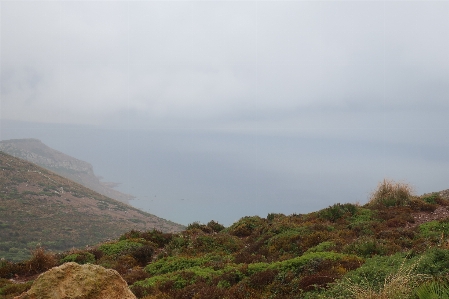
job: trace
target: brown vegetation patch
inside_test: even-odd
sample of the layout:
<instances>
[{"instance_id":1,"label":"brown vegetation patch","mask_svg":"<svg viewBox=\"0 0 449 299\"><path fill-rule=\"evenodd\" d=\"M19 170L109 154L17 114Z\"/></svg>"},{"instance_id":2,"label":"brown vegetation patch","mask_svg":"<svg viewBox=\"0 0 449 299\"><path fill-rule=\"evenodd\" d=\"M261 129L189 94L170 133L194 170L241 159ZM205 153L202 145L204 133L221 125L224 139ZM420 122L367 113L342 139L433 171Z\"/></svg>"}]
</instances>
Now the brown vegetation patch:
<instances>
[{"instance_id":1,"label":"brown vegetation patch","mask_svg":"<svg viewBox=\"0 0 449 299\"><path fill-rule=\"evenodd\" d=\"M412 216L414 220L414 223L407 223L406 227L409 228L415 227L420 225L421 224L431 221L444 219L449 217L449 211L447 207L445 206L440 206L432 212L426 212L412 213L411 217Z\"/></svg>"}]
</instances>

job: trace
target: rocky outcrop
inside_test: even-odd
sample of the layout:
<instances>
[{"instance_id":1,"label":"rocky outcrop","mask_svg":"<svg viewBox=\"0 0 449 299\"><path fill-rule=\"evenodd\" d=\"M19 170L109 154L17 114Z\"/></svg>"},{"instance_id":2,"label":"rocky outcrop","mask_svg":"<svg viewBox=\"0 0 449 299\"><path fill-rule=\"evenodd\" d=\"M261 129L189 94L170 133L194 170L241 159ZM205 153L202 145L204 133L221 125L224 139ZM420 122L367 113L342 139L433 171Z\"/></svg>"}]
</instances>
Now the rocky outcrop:
<instances>
[{"instance_id":1,"label":"rocky outcrop","mask_svg":"<svg viewBox=\"0 0 449 299\"><path fill-rule=\"evenodd\" d=\"M29 291L13 299L73 299L77 298L94 299L136 299L135 295L129 290L127 284L119 274L114 270L110 269L106 269L100 266L89 264L81 265L71 262L53 268L42 274L36 279Z\"/></svg>"}]
</instances>

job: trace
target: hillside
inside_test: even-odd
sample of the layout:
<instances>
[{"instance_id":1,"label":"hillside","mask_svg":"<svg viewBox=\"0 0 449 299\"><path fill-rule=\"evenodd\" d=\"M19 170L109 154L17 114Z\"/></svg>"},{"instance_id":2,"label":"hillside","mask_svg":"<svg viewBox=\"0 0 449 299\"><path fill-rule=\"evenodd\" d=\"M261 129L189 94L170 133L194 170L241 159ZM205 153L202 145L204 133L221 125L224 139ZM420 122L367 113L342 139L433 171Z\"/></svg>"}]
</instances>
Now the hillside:
<instances>
[{"instance_id":1,"label":"hillside","mask_svg":"<svg viewBox=\"0 0 449 299\"><path fill-rule=\"evenodd\" d=\"M303 215L270 214L265 218L257 216L245 217L227 228L213 221L207 224L193 223L180 233L164 233L156 231L130 231L116 240L104 243L82 250L73 250L57 255L36 250L31 259L22 263L0 263L0 293L7 299L28 289L36 274L64 262L91 263L114 269L122 275L137 298L152 299L158 298L219 299L262 299L266 298L281 299L299 298L310 299L386 299L395 298L406 299L449 298L449 191L445 191L419 196L412 195L407 186L384 181L373 195L369 203L363 206L351 204L335 204L323 210Z\"/></svg>"},{"instance_id":2,"label":"hillside","mask_svg":"<svg viewBox=\"0 0 449 299\"><path fill-rule=\"evenodd\" d=\"M47 170L28 162L0 152L0 258L19 259L29 256L29 249L39 244L54 250L66 250L71 248L92 245L110 238L116 238L121 234L132 229L146 230L151 229L156 229L166 232L181 231L185 227L142 211L93 191Z\"/></svg>"},{"instance_id":3,"label":"hillside","mask_svg":"<svg viewBox=\"0 0 449 299\"><path fill-rule=\"evenodd\" d=\"M0 150L15 157L23 159L40 166L71 180L80 184L101 194L125 203L134 198L132 195L125 194L113 189L117 183L103 182L94 173L92 165L86 162L75 158L60 152L49 147L37 139L13 139L0 141Z\"/></svg>"}]
</instances>

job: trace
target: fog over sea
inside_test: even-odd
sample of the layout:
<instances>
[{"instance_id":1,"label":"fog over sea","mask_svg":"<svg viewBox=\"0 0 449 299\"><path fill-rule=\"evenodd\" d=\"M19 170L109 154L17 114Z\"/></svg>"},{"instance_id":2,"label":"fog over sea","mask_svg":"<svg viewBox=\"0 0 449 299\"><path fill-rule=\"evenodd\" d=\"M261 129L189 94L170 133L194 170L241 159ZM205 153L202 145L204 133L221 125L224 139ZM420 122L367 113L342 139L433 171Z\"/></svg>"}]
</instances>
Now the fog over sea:
<instances>
[{"instance_id":1,"label":"fog over sea","mask_svg":"<svg viewBox=\"0 0 449 299\"><path fill-rule=\"evenodd\" d=\"M98 126L80 125L57 125L1 120L0 140L20 138L36 138L55 149L92 164L97 175L108 181L121 183L116 189L135 196L132 205L153 214L185 225L194 221L207 222L213 219L227 226L242 217L256 215L266 217L268 213L301 214L324 208L335 203L355 202L366 203L370 193L384 177L413 184L418 194L449 188L447 175L449 152L446 146L422 145L412 146L406 142L380 142L365 140L303 136L297 132L273 135L241 130L177 129L140 130L136 129L106 129Z\"/></svg>"},{"instance_id":2,"label":"fog over sea","mask_svg":"<svg viewBox=\"0 0 449 299\"><path fill-rule=\"evenodd\" d=\"M131 204L156 215L182 224L215 220L227 226L244 216L258 215L264 217L269 213L308 213L339 202L367 202L370 194L384 178L411 184L418 194L449 189L449 1L152 1L0 1L0 139L37 138L50 147L92 164L97 175L108 181L122 183L116 188L137 197Z\"/></svg>"}]
</instances>

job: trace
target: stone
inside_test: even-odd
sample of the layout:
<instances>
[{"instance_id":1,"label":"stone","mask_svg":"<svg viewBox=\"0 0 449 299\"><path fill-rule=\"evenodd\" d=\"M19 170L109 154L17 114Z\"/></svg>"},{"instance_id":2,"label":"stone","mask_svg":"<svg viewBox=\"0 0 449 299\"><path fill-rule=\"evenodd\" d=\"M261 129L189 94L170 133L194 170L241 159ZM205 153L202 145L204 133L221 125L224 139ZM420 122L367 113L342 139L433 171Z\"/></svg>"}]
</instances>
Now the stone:
<instances>
[{"instance_id":1,"label":"stone","mask_svg":"<svg viewBox=\"0 0 449 299\"><path fill-rule=\"evenodd\" d=\"M135 295L130 291L125 280L114 270L105 268L101 266L89 264L81 265L73 262L69 262L57 267L55 267L40 275L34 282L30 290L23 294L14 298L15 299L86 299L136 299Z\"/></svg>"}]
</instances>

